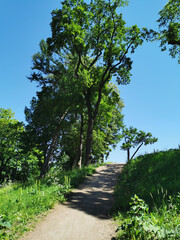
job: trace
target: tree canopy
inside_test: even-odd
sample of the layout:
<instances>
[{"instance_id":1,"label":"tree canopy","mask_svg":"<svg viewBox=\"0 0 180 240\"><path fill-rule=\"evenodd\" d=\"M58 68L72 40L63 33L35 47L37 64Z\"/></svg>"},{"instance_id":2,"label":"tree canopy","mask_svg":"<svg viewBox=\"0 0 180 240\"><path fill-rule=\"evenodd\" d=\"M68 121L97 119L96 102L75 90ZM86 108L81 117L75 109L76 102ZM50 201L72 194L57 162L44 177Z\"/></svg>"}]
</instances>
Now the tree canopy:
<instances>
[{"instance_id":1,"label":"tree canopy","mask_svg":"<svg viewBox=\"0 0 180 240\"><path fill-rule=\"evenodd\" d=\"M169 0L167 4L164 7L159 13L160 17L158 20L160 32L159 33L159 38L161 42L161 47L162 51L166 50L168 45L170 54L173 58L177 57L178 59L179 64L180 62L180 0Z\"/></svg>"},{"instance_id":2,"label":"tree canopy","mask_svg":"<svg viewBox=\"0 0 180 240\"><path fill-rule=\"evenodd\" d=\"M41 41L41 51L33 56L33 72L30 79L37 82L42 87L53 84L53 89L56 89L59 78L64 78L64 83L67 87L67 82L69 82L68 88L73 89L68 93L79 96L81 100L81 106L85 111L87 118L86 138L85 143L86 145L84 165L89 165L92 153L93 133L101 101L107 86L114 76L118 84L128 84L130 80L132 64L130 57L138 46L142 44L144 39L147 38L146 29L140 29L135 25L130 27L126 27L126 23L123 19L122 14L119 14L117 10L123 6L127 5L127 1L118 0L112 1L107 1L103 0L99 1L95 0L88 3L82 0L75 1L73 0L66 0L62 2L62 8L52 11L52 19L51 26L52 36L45 41ZM78 94L73 94L75 89L78 89Z\"/></svg>"}]
</instances>

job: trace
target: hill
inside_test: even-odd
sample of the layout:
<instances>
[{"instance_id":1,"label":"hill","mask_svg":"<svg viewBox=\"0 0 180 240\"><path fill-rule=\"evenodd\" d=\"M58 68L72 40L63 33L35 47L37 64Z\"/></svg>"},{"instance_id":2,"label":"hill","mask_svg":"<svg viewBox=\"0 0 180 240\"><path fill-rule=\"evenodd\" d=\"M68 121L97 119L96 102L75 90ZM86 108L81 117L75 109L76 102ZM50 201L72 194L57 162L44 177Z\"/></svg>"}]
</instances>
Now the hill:
<instances>
[{"instance_id":1,"label":"hill","mask_svg":"<svg viewBox=\"0 0 180 240\"><path fill-rule=\"evenodd\" d=\"M165 151L157 152L140 156L138 158L131 160L125 165L121 175L119 177L115 190L115 198L114 209L117 215L117 218L119 222L119 228L118 239L179 239L180 233L180 177L180 149L172 149Z\"/></svg>"}]
</instances>

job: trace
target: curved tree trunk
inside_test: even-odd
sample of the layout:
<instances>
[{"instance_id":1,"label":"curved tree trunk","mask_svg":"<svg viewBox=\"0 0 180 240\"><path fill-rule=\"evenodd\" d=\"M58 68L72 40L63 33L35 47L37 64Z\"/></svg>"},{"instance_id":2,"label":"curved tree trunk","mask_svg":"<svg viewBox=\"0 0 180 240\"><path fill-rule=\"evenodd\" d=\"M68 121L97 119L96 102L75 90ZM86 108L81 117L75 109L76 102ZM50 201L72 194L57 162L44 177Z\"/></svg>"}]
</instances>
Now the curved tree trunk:
<instances>
[{"instance_id":1,"label":"curved tree trunk","mask_svg":"<svg viewBox=\"0 0 180 240\"><path fill-rule=\"evenodd\" d=\"M143 144L145 142L141 143L140 145L136 150L132 156L131 159L133 159L133 158L140 148Z\"/></svg>"},{"instance_id":2,"label":"curved tree trunk","mask_svg":"<svg viewBox=\"0 0 180 240\"><path fill-rule=\"evenodd\" d=\"M45 177L46 174L48 170L49 164L49 162L53 154L54 149L56 145L58 137L59 137L60 130L61 128L61 124L65 117L68 111L68 108L63 115L62 115L60 119L56 130L52 139L52 141L49 148L46 156L44 160L44 162L41 169L40 178Z\"/></svg>"},{"instance_id":3,"label":"curved tree trunk","mask_svg":"<svg viewBox=\"0 0 180 240\"><path fill-rule=\"evenodd\" d=\"M80 135L79 148L78 150L77 157L75 156L74 162L72 168L73 169L75 169L77 167L81 169L82 163L82 158L83 142L83 131L84 121L84 117L82 113L81 115L81 120Z\"/></svg>"},{"instance_id":4,"label":"curved tree trunk","mask_svg":"<svg viewBox=\"0 0 180 240\"><path fill-rule=\"evenodd\" d=\"M86 166L90 164L92 156L91 155L92 142L93 138L93 133L94 121L92 117L89 117L88 122L87 136L86 143L86 148L85 161L84 165Z\"/></svg>"},{"instance_id":5,"label":"curved tree trunk","mask_svg":"<svg viewBox=\"0 0 180 240\"><path fill-rule=\"evenodd\" d=\"M78 166L81 170L82 162L82 158L83 144L83 131L84 121L84 117L82 113L81 116L81 125L80 134L80 138L79 153L79 157Z\"/></svg>"}]
</instances>

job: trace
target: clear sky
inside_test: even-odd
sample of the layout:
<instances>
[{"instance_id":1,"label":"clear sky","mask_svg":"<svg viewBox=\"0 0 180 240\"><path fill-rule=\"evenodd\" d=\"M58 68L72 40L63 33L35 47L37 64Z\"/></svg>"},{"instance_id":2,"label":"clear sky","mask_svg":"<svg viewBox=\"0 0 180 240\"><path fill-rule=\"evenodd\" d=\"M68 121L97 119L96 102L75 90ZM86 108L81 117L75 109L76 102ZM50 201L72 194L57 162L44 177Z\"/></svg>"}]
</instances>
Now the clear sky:
<instances>
[{"instance_id":1,"label":"clear sky","mask_svg":"<svg viewBox=\"0 0 180 240\"><path fill-rule=\"evenodd\" d=\"M171 148L177 148L180 142L180 65L178 65L177 60L170 57L168 52L160 52L159 43L146 43L140 47L132 57L133 61L133 65L131 83L126 86L119 86L121 97L124 101L125 107L123 111L124 117L124 123L128 126L133 126L137 128L151 133L159 139L157 143L142 148L138 153L153 152L154 150L165 150ZM25 121L24 112L25 106L29 106L30 102L36 91L36 86L27 79L31 72L32 62L32 55L38 51L40 39L45 39L51 35L50 27L51 15L51 11L60 7L60 0L33 0L29 1L19 0L0 0L0 86L0 107L5 108L11 108L15 114L16 119L20 121ZM128 26L136 24L140 27L144 27L157 29L158 25L156 21L158 18L158 13L168 1L164 0L159 1L155 0L148 1L140 0L130 0L129 6L123 9L124 18ZM116 162L126 162L126 153L122 151L119 146L110 155L110 160Z\"/></svg>"}]
</instances>

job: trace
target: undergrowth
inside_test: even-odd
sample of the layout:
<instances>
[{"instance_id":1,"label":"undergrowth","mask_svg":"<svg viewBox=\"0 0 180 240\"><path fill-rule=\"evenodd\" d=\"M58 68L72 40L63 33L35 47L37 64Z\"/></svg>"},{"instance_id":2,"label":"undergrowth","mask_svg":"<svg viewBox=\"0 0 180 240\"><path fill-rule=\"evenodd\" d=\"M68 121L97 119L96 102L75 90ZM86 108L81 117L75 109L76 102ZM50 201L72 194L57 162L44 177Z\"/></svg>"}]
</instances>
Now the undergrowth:
<instances>
[{"instance_id":1,"label":"undergrowth","mask_svg":"<svg viewBox=\"0 0 180 240\"><path fill-rule=\"evenodd\" d=\"M88 165L90 166L84 168L66 172L59 172L55 170L48 174L46 178L41 181L37 181L32 184L26 183L27 184L13 183L9 182L0 188L0 239L7 240L13 240L18 239L20 235L24 232L28 230L28 225L36 219L41 214L46 212L54 206L58 202L64 202L68 193L70 192L72 188L77 187L87 175L91 175L94 173L97 166L93 165Z\"/></svg>"},{"instance_id":2,"label":"undergrowth","mask_svg":"<svg viewBox=\"0 0 180 240\"><path fill-rule=\"evenodd\" d=\"M167 151L144 155L128 162L125 166L119 179L115 189L115 199L114 210L116 213L116 219L119 223L117 239L137 239L141 240L152 239L180 239L180 183L180 150L170 150Z\"/></svg>"}]
</instances>

